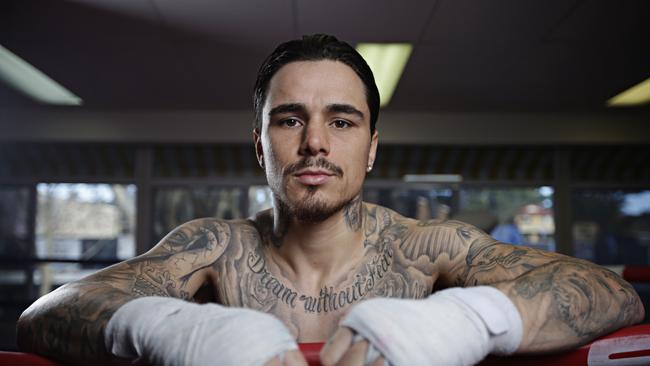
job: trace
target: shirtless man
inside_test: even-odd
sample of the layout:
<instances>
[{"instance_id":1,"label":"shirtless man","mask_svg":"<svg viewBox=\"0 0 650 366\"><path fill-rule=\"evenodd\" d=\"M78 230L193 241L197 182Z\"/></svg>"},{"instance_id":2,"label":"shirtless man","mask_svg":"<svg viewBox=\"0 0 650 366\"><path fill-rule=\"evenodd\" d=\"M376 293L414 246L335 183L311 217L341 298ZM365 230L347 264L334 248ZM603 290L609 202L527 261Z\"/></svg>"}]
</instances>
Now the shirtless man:
<instances>
[{"instance_id":1,"label":"shirtless man","mask_svg":"<svg viewBox=\"0 0 650 366\"><path fill-rule=\"evenodd\" d=\"M315 35L280 45L261 67L256 85L254 142L260 166L264 169L274 196L274 207L247 220L196 219L175 229L147 253L68 284L39 299L23 313L18 324L19 348L69 363L83 364L113 357L145 359L149 364L301 365L306 363L296 348L296 342L328 342L321 354L323 364L372 364L415 365L423 364L470 365L490 354L535 353L568 349L643 319L645 310L632 287L612 272L588 262L554 253L499 243L471 225L453 221L417 222L383 207L362 202L361 193L366 173L372 169L378 144L377 121L379 98L371 71L352 47L329 36Z\"/></svg>"}]
</instances>

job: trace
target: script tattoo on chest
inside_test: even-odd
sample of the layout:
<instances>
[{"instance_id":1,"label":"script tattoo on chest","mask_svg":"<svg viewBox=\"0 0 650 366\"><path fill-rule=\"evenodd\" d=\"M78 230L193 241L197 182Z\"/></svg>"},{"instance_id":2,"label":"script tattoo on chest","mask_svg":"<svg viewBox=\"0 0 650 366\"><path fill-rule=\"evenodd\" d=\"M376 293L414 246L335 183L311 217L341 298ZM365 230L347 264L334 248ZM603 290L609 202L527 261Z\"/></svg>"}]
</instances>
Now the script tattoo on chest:
<instances>
[{"instance_id":1,"label":"script tattoo on chest","mask_svg":"<svg viewBox=\"0 0 650 366\"><path fill-rule=\"evenodd\" d=\"M322 288L318 297L301 295L299 299L303 302L304 310L310 313L317 313L335 311L361 300L364 296L375 288L375 284L381 280L391 267L393 259L393 251L388 245L383 252L373 256L370 262L365 264L364 271L356 274L354 283L350 286L346 286L344 289L336 291L333 286Z\"/></svg>"},{"instance_id":2,"label":"script tattoo on chest","mask_svg":"<svg viewBox=\"0 0 650 366\"><path fill-rule=\"evenodd\" d=\"M394 253L389 245L382 252L374 255L369 262L365 264L363 270L355 275L354 283L341 289L335 290L334 286L324 286L320 291L318 297L299 293L272 275L266 266L265 259L260 255L252 251L248 253L247 262L248 269L257 274L258 286L268 290L275 298L293 309L300 306L307 313L325 313L339 310L360 300L373 290L378 282L382 280L392 266Z\"/></svg>"},{"instance_id":3,"label":"script tattoo on chest","mask_svg":"<svg viewBox=\"0 0 650 366\"><path fill-rule=\"evenodd\" d=\"M284 303L292 308L296 308L296 300L298 293L285 285L270 273L266 267L264 258L262 256L252 252L248 252L247 263L248 268L254 273L260 275L258 282L261 287L271 292L271 294ZM256 297L255 292L251 296Z\"/></svg>"}]
</instances>

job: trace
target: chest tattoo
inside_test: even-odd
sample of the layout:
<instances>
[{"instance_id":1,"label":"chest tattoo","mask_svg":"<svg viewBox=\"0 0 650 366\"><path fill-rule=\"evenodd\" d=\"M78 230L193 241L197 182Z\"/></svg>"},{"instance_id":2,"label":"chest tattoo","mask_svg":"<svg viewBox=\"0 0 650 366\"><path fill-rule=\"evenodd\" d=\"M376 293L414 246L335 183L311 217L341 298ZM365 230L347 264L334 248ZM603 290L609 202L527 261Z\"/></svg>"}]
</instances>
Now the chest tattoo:
<instances>
[{"instance_id":1,"label":"chest tattoo","mask_svg":"<svg viewBox=\"0 0 650 366\"><path fill-rule=\"evenodd\" d=\"M393 250L388 246L383 252L375 255L370 262L365 264L365 269L355 275L355 280L353 284L337 291L333 286L322 288L318 297L301 295L299 299L303 302L304 311L308 313L319 313L339 310L358 301L375 288L375 284L381 280L391 267L393 258Z\"/></svg>"},{"instance_id":2,"label":"chest tattoo","mask_svg":"<svg viewBox=\"0 0 650 366\"><path fill-rule=\"evenodd\" d=\"M365 253L364 258L355 265L353 269L335 281L327 282L320 287L307 292L298 288L288 274L269 258L261 229L250 226L244 226L236 232L239 246L230 246L227 255L215 265L218 280L217 291L219 300L226 305L246 307L275 314L291 323L296 319L309 319L315 315L320 319L331 319L345 313L357 303L369 298L382 297L419 299L428 296L431 292L435 281L433 265L419 256L414 260L404 252L404 239L408 232L406 224L396 219L387 210L363 208L365 220L363 245Z\"/></svg>"},{"instance_id":3,"label":"chest tattoo","mask_svg":"<svg viewBox=\"0 0 650 366\"><path fill-rule=\"evenodd\" d=\"M298 293L284 284L270 273L266 267L264 257L252 251L248 253L247 262L248 268L254 273L258 275L251 281L255 281L254 288L266 290L267 295L269 291L274 297L292 308L296 308L296 300ZM250 295L261 304L264 302L258 297L256 297L258 290Z\"/></svg>"},{"instance_id":4,"label":"chest tattoo","mask_svg":"<svg viewBox=\"0 0 650 366\"><path fill-rule=\"evenodd\" d=\"M331 312L340 310L347 306L359 301L374 290L381 281L387 277L392 268L394 255L393 249L388 245L383 248L382 252L374 254L361 268L354 276L351 284L338 288L334 286L323 286L320 290L318 295L312 295L301 293L293 289L272 274L268 269L264 257L252 250L248 252L246 263L248 269L255 275L247 278L251 283L244 287L249 288L249 295L262 309L269 301L269 297L273 297L275 302L281 302L292 309L301 308L305 313L318 314Z\"/></svg>"}]
</instances>

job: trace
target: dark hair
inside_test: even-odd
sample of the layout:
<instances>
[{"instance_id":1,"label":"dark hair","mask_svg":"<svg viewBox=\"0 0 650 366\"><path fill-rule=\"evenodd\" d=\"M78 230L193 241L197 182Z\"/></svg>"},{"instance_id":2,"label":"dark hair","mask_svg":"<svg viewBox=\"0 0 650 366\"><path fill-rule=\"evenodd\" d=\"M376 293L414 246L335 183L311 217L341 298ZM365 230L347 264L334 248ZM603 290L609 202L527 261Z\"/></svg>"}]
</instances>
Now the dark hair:
<instances>
[{"instance_id":1,"label":"dark hair","mask_svg":"<svg viewBox=\"0 0 650 366\"><path fill-rule=\"evenodd\" d=\"M261 129L262 121L262 110L267 96L268 86L271 79L280 68L289 63L299 61L307 61L330 60L343 62L355 71L365 86L367 104L370 111L370 131L374 134L379 108L379 93L371 69L360 54L346 42L339 41L336 37L330 35L316 34L301 37L303 39L290 41L280 44L265 60L259 70L255 86L253 98L255 117L254 127Z\"/></svg>"}]
</instances>

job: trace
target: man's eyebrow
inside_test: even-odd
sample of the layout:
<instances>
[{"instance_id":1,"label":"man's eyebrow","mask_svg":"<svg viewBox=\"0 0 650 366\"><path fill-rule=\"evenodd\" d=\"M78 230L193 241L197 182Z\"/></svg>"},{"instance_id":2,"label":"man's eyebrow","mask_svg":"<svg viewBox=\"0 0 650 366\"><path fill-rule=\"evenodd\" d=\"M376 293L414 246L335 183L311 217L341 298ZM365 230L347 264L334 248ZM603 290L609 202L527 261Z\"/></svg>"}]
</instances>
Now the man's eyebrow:
<instances>
[{"instance_id":1,"label":"man's eyebrow","mask_svg":"<svg viewBox=\"0 0 650 366\"><path fill-rule=\"evenodd\" d=\"M306 108L304 104L298 103L288 103L284 104L281 104L271 109L268 114L269 116L273 116L278 114L287 113L294 113L298 112L300 113L304 113L306 112Z\"/></svg>"},{"instance_id":2,"label":"man's eyebrow","mask_svg":"<svg viewBox=\"0 0 650 366\"><path fill-rule=\"evenodd\" d=\"M353 106L348 104L329 104L327 107L327 111L331 113L343 113L348 114L355 115L362 119L364 118L364 114L359 110Z\"/></svg>"}]
</instances>

